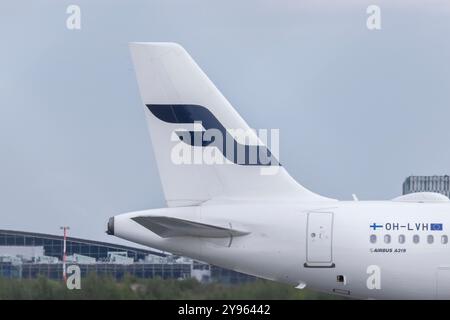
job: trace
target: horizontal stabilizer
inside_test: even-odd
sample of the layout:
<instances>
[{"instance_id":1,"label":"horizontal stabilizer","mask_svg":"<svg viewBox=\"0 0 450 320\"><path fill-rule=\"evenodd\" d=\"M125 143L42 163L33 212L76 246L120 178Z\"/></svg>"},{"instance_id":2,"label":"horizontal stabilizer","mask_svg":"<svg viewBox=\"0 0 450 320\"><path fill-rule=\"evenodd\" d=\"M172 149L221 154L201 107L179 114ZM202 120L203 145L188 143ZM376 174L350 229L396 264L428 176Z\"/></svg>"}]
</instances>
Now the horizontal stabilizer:
<instances>
[{"instance_id":1,"label":"horizontal stabilizer","mask_svg":"<svg viewBox=\"0 0 450 320\"><path fill-rule=\"evenodd\" d=\"M141 216L132 218L136 222L155 233L163 238L178 237L194 237L217 238L226 238L247 235L249 232L237 230L236 229L228 228L186 220L176 218L160 216Z\"/></svg>"}]
</instances>

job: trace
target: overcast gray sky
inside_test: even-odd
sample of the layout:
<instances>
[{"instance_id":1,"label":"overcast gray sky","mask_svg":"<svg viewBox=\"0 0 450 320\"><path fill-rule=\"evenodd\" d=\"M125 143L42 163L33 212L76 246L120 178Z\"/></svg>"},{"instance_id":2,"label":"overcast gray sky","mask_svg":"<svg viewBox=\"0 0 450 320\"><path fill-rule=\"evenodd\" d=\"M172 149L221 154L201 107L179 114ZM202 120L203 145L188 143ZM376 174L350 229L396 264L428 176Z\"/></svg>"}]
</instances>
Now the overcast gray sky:
<instances>
[{"instance_id":1,"label":"overcast gray sky","mask_svg":"<svg viewBox=\"0 0 450 320\"><path fill-rule=\"evenodd\" d=\"M0 2L0 148L0 228L53 233L59 233L59 225L70 225L72 236L119 242L103 234L108 217L124 212L164 206L163 196L127 45L131 41L174 41L183 45L249 124L252 128L280 128L280 160L295 179L312 190L330 197L349 200L354 192L361 199L389 199L399 195L404 177L413 174L450 174L450 4L446 1L355 1L316 1L279 0L213 1L209 0L113 1L41 1L8 0ZM366 9L372 3L381 7L382 30L370 32L366 27ZM71 31L66 28L66 7L74 3L81 7L82 30Z\"/></svg>"}]
</instances>

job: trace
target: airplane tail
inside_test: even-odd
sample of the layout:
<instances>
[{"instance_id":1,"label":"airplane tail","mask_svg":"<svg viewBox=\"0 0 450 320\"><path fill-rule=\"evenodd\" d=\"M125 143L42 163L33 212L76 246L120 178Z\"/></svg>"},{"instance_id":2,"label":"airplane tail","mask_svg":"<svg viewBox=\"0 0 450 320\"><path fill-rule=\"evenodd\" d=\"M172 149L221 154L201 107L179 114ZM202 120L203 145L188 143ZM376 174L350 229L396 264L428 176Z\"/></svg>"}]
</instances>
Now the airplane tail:
<instances>
[{"instance_id":1,"label":"airplane tail","mask_svg":"<svg viewBox=\"0 0 450 320\"><path fill-rule=\"evenodd\" d=\"M186 51L180 45L173 43L131 43L130 48L142 100L145 106L145 113L166 200L168 207L197 205L212 199L248 200L253 199L297 199L307 201L323 201L332 200L313 193L297 183L280 164L276 154L272 154L205 74Z\"/></svg>"}]
</instances>

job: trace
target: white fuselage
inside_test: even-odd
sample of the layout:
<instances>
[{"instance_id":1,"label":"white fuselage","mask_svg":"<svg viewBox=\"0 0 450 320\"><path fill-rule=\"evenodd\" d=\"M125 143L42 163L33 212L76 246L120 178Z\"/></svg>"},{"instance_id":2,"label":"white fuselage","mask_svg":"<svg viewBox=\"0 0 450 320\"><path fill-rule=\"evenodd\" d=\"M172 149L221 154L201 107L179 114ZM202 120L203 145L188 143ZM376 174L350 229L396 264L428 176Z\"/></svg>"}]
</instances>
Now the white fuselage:
<instances>
[{"instance_id":1,"label":"white fuselage","mask_svg":"<svg viewBox=\"0 0 450 320\"><path fill-rule=\"evenodd\" d=\"M310 203L273 201L208 203L191 209L187 215L176 208L141 211L116 216L114 226L116 236L158 249L190 257L223 267L260 277L325 292L360 298L395 299L450 299L450 226L450 203L410 203L386 201L374 202L338 202ZM163 238L133 221L131 217L146 215L166 215L172 213L178 217L206 223L228 225L249 231L248 235L231 238L217 238L183 237Z\"/></svg>"}]
</instances>

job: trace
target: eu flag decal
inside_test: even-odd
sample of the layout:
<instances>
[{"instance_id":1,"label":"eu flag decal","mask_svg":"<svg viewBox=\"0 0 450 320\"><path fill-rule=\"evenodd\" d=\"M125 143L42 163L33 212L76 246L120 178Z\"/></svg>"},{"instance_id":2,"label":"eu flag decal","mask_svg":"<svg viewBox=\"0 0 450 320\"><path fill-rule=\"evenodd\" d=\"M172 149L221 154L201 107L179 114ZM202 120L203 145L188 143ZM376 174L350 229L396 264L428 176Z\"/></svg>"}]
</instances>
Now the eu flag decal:
<instances>
[{"instance_id":1,"label":"eu flag decal","mask_svg":"<svg viewBox=\"0 0 450 320\"><path fill-rule=\"evenodd\" d=\"M430 230L433 231L442 231L443 229L443 224L439 223L431 223L430 226Z\"/></svg>"}]
</instances>

